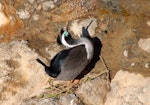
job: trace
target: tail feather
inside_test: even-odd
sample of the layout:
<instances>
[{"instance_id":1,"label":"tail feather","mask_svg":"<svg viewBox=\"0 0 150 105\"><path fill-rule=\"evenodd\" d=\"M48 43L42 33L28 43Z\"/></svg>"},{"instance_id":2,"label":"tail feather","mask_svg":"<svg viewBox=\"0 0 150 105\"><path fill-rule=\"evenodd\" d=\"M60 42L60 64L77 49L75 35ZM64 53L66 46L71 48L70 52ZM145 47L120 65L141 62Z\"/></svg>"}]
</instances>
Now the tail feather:
<instances>
[{"instance_id":1,"label":"tail feather","mask_svg":"<svg viewBox=\"0 0 150 105\"><path fill-rule=\"evenodd\" d=\"M42 62L38 57L36 60L36 61L45 67L47 67L47 65Z\"/></svg>"},{"instance_id":2,"label":"tail feather","mask_svg":"<svg viewBox=\"0 0 150 105\"><path fill-rule=\"evenodd\" d=\"M42 62L38 57L36 60L38 62L45 67L45 72L50 76L55 78L56 77L57 77L60 72L52 71L53 69L50 67L49 67Z\"/></svg>"}]
</instances>

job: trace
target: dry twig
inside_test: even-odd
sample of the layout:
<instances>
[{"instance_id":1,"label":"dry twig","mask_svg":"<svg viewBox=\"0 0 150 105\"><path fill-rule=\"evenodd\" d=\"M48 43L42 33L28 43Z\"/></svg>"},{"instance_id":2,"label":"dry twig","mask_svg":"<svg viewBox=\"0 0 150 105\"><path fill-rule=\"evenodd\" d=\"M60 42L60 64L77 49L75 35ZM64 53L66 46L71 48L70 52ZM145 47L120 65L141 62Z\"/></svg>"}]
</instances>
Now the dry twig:
<instances>
[{"instance_id":1,"label":"dry twig","mask_svg":"<svg viewBox=\"0 0 150 105\"><path fill-rule=\"evenodd\" d=\"M101 59L106 71L105 71L107 74L107 86L109 90L110 88L110 82L111 80L110 75L110 71L107 66L105 62L103 57L101 55L100 58Z\"/></svg>"}]
</instances>

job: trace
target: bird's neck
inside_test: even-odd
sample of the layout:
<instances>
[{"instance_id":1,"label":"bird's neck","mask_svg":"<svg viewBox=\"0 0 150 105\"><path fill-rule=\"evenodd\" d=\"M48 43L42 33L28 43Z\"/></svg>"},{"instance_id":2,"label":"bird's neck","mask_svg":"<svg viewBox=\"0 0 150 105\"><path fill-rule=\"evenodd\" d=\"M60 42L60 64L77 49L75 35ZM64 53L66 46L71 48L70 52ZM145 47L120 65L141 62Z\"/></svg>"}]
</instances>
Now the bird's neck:
<instances>
[{"instance_id":1,"label":"bird's neck","mask_svg":"<svg viewBox=\"0 0 150 105\"><path fill-rule=\"evenodd\" d=\"M81 45L85 45L86 50L87 54L87 59L92 59L94 50L92 42L87 38L85 37L81 37L78 39L74 39L72 38L66 39L63 35L62 40L62 44L67 47L70 48L75 47Z\"/></svg>"},{"instance_id":2,"label":"bird's neck","mask_svg":"<svg viewBox=\"0 0 150 105\"><path fill-rule=\"evenodd\" d=\"M78 44L77 42L76 44L77 40L70 37L69 38L65 38L63 35L61 41L64 46L70 48L80 45Z\"/></svg>"}]
</instances>

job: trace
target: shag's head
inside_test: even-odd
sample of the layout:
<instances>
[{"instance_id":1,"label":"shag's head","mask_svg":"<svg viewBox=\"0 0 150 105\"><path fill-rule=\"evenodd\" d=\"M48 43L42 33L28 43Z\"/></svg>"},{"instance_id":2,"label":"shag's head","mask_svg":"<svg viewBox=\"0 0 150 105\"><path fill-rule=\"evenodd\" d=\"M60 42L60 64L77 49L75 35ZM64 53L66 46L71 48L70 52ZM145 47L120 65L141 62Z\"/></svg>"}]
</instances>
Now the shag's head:
<instances>
[{"instance_id":1,"label":"shag's head","mask_svg":"<svg viewBox=\"0 0 150 105\"><path fill-rule=\"evenodd\" d=\"M62 44L62 37L65 37L66 41L67 39L71 39L72 38L70 33L66 30L65 29L61 29L60 34L59 36L58 34L57 41L59 44Z\"/></svg>"}]
</instances>

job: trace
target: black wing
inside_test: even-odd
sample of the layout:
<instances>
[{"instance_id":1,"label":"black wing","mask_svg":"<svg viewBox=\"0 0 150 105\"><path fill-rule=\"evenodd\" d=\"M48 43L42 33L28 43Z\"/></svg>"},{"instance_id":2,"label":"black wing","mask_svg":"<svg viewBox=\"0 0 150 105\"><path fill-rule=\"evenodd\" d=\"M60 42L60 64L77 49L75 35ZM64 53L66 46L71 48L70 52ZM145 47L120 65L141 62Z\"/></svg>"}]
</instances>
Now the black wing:
<instances>
[{"instance_id":1,"label":"black wing","mask_svg":"<svg viewBox=\"0 0 150 105\"><path fill-rule=\"evenodd\" d=\"M61 64L61 68L60 66L61 71L57 78L55 79L62 80L72 80L76 78L84 69L87 65L89 61L87 59L87 53L84 45L79 45L81 46L74 47L70 49L64 50L61 52L59 53L61 53L58 57L58 59L63 57L63 60L61 60L60 59L59 64ZM64 55L66 56L61 56Z\"/></svg>"}]
</instances>

